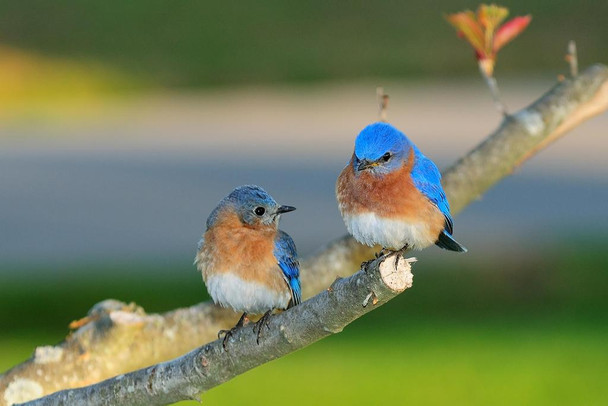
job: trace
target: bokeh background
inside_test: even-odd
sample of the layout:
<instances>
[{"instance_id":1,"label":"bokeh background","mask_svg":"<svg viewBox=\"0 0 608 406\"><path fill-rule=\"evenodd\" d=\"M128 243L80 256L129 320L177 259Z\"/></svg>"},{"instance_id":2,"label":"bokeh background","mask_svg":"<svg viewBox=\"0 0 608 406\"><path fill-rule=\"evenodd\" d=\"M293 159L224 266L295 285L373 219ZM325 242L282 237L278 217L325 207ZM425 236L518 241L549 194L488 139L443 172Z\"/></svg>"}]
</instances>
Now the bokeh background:
<instances>
[{"instance_id":1,"label":"bokeh background","mask_svg":"<svg viewBox=\"0 0 608 406\"><path fill-rule=\"evenodd\" d=\"M190 305L209 298L191 261L206 218L218 200L239 184L255 183L264 187L281 203L299 207L281 221L304 257L345 232L334 199L334 179L351 155L354 136L377 117L375 86L382 85L391 97L389 120L407 134L443 168L473 147L499 124L500 118L477 71L471 50L442 18L444 14L478 6L474 1L395 2L260 1L256 2L164 1L0 1L0 371L27 359L36 345L57 343L66 335L68 322L83 316L94 303L107 298L136 302L152 313ZM381 404L603 404L608 398L608 258L605 247L607 233L608 167L606 163L608 116L604 114L581 126L507 178L455 219L456 236L470 251L463 256L431 248L419 254L414 289L348 327L343 333L248 373L202 396L206 404ZM514 111L536 99L568 70L563 58L568 39L577 40L580 66L608 60L607 1L505 1L513 15L533 14L531 27L500 53L496 74L507 105Z\"/></svg>"}]
</instances>

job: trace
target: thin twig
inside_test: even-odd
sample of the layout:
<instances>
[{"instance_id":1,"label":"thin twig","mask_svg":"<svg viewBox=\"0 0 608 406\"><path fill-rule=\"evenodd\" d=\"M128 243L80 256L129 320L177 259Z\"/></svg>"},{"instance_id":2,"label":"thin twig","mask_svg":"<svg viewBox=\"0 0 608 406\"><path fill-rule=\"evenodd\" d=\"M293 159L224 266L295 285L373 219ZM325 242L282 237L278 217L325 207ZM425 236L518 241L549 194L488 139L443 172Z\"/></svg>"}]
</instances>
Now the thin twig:
<instances>
[{"instance_id":1,"label":"thin twig","mask_svg":"<svg viewBox=\"0 0 608 406\"><path fill-rule=\"evenodd\" d=\"M389 101L389 97L388 95L384 93L384 91L383 87L377 87L376 90L377 98L379 109L379 120L382 122L387 122L387 112Z\"/></svg>"},{"instance_id":2,"label":"thin twig","mask_svg":"<svg viewBox=\"0 0 608 406\"><path fill-rule=\"evenodd\" d=\"M479 69L482 76L489 88L494 102L495 106L499 112L505 117L509 115L508 110L506 105L501 98L497 82L494 76L489 76L483 68L482 65L479 65Z\"/></svg>"},{"instance_id":3,"label":"thin twig","mask_svg":"<svg viewBox=\"0 0 608 406\"><path fill-rule=\"evenodd\" d=\"M574 78L578 76L578 62L576 42L572 39L568 44L566 60L569 64L571 77Z\"/></svg>"},{"instance_id":4,"label":"thin twig","mask_svg":"<svg viewBox=\"0 0 608 406\"><path fill-rule=\"evenodd\" d=\"M608 66L597 64L588 68L576 78L559 83L539 99L523 109L504 119L496 131L466 155L444 171L442 182L453 213L457 212L482 195L500 180L513 173L517 167L551 143L584 121L608 109Z\"/></svg>"}]
</instances>

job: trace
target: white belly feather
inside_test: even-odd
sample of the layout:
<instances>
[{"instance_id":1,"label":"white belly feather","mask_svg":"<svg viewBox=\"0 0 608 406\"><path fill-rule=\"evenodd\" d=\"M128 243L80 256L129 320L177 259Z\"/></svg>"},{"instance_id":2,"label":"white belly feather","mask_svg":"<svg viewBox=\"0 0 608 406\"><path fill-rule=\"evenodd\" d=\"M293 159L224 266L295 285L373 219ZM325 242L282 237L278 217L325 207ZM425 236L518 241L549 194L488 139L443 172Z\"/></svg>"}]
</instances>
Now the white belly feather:
<instances>
[{"instance_id":1,"label":"white belly feather","mask_svg":"<svg viewBox=\"0 0 608 406\"><path fill-rule=\"evenodd\" d=\"M245 312L253 314L261 314L272 309L283 309L287 308L291 295L287 288L281 293L270 289L264 285L254 281L247 281L235 275L234 273L227 272L209 275L205 281L206 287L214 302L224 307L229 307L238 312Z\"/></svg>"},{"instance_id":2,"label":"white belly feather","mask_svg":"<svg viewBox=\"0 0 608 406\"><path fill-rule=\"evenodd\" d=\"M343 219L348 230L354 237L358 241L369 246L378 245L391 249L400 249L407 245L413 249L423 249L435 243L436 237L432 236L429 228L427 224L423 222L408 222L381 217L371 212L350 215L343 214Z\"/></svg>"}]
</instances>

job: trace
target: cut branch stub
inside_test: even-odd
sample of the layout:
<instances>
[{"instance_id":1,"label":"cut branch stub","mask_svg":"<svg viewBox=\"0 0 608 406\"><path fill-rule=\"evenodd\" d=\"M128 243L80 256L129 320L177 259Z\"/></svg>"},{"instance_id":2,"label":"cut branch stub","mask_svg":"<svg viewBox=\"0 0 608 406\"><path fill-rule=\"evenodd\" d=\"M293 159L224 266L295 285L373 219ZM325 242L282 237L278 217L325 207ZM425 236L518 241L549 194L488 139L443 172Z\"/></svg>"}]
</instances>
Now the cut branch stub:
<instances>
[{"instance_id":1,"label":"cut branch stub","mask_svg":"<svg viewBox=\"0 0 608 406\"><path fill-rule=\"evenodd\" d=\"M407 270L411 269L411 264L417 261L416 257L404 258L400 255L391 255L379 265L379 270L381 278L385 285L397 293L399 293L409 288L413 285L413 274Z\"/></svg>"}]
</instances>

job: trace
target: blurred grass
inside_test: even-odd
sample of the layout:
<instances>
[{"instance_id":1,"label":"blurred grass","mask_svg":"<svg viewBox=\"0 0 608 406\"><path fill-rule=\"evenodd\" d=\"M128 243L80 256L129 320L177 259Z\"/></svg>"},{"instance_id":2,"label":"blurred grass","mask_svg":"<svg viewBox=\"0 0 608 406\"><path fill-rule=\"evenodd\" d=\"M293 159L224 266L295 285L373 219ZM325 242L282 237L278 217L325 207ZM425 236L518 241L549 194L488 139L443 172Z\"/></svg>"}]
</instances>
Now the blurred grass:
<instances>
[{"instance_id":1,"label":"blurred grass","mask_svg":"<svg viewBox=\"0 0 608 406\"><path fill-rule=\"evenodd\" d=\"M153 0L86 2L74 0L35 0L26 2L0 2L0 40L7 45L52 56L102 62L159 86L210 86L329 80L347 80L375 77L393 78L433 76L477 75L472 52L443 19L444 14L477 7L479 1L466 0L456 3L446 0L430 2L347 2L262 0L255 2L167 1ZM604 19L608 12L608 1L575 3L564 0L513 0L503 4L510 8L512 16L533 14L533 22L523 35L501 52L496 74L531 72L557 73L567 70L563 58L568 40L575 39L578 43L581 67L606 56L608 29Z\"/></svg>"},{"instance_id":2,"label":"blurred grass","mask_svg":"<svg viewBox=\"0 0 608 406\"><path fill-rule=\"evenodd\" d=\"M608 331L604 325L599 331L590 325L547 322L542 324L516 323L508 325L495 321L490 323L468 322L416 322L407 326L378 326L370 331L360 323L346 333L352 337L336 336L290 356L259 368L203 395L203 401L209 405L232 404L334 404L357 405L382 404L466 405L579 404L601 404L608 396L605 382L608 377L608 352L605 346ZM192 405L196 402L182 402Z\"/></svg>"},{"instance_id":3,"label":"blurred grass","mask_svg":"<svg viewBox=\"0 0 608 406\"><path fill-rule=\"evenodd\" d=\"M530 322L495 320L485 322L454 320L415 321L400 325L371 324L364 318L342 332L296 353L262 366L204 394L201 398L206 405L240 404L295 405L326 404L362 405L377 404L470 405L602 405L608 397L608 389L605 384L608 377L607 323L586 323L544 318ZM33 347L41 343L41 336L32 335L19 339L0 338L0 368L4 369L20 360L23 355L31 353ZM179 405L198 405L198 402L180 402Z\"/></svg>"},{"instance_id":4,"label":"blurred grass","mask_svg":"<svg viewBox=\"0 0 608 406\"><path fill-rule=\"evenodd\" d=\"M548 248L533 257L512 257L507 254L488 256L488 261L457 268L445 263L422 262L417 265L414 288L348 327L344 332L282 359L263 366L203 395L206 404L284 404L375 404L384 403L505 405L520 404L603 404L608 397L606 382L608 378L608 296L608 259L597 243L583 242ZM0 319L0 371L30 357L35 345L58 343L66 333L69 321L81 317L95 302L110 297L139 303L149 311L163 311L197 302L205 298L200 276L189 264L167 260L153 264L132 264L82 265L59 270L14 269L2 277Z\"/></svg>"}]
</instances>

